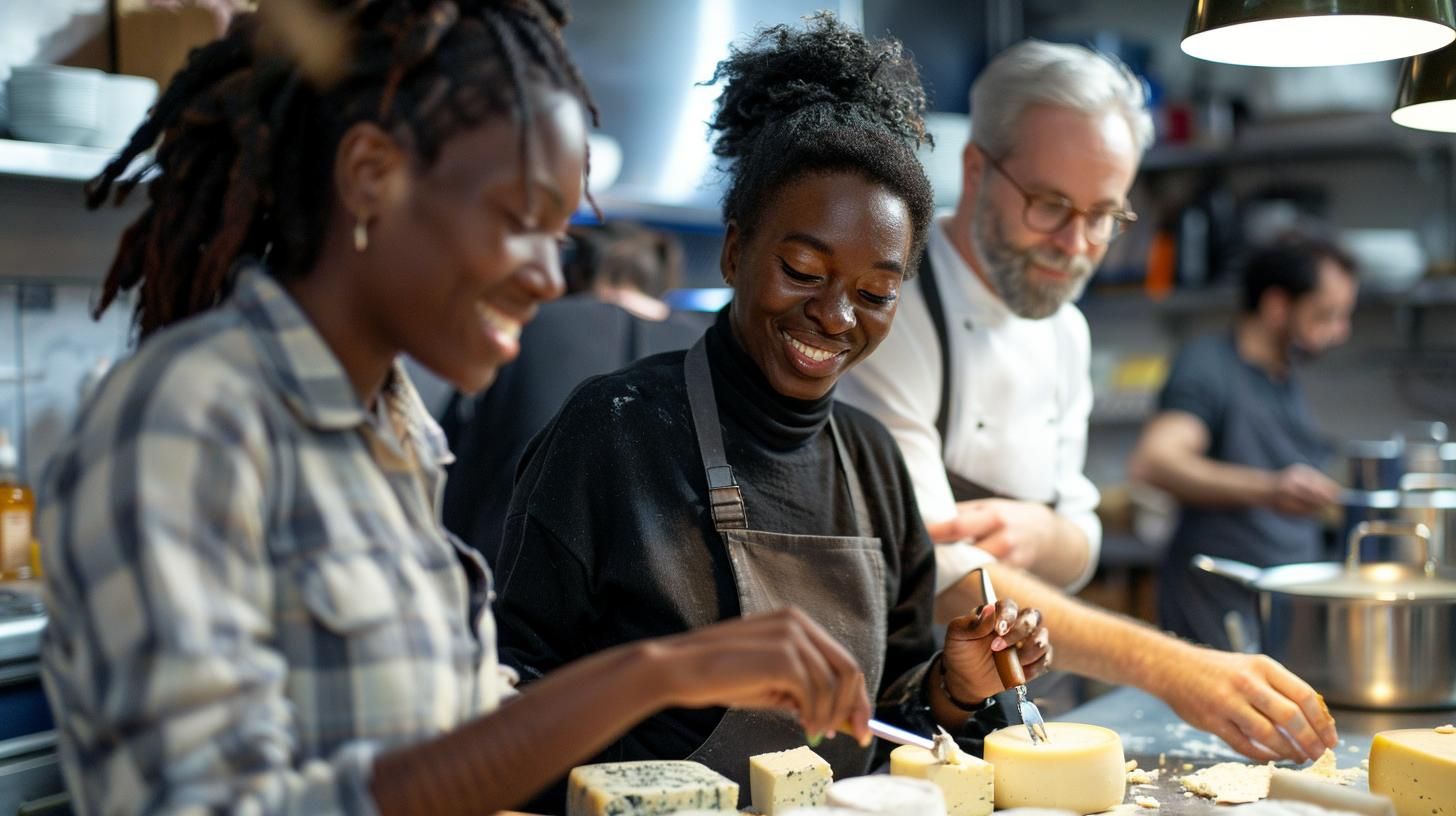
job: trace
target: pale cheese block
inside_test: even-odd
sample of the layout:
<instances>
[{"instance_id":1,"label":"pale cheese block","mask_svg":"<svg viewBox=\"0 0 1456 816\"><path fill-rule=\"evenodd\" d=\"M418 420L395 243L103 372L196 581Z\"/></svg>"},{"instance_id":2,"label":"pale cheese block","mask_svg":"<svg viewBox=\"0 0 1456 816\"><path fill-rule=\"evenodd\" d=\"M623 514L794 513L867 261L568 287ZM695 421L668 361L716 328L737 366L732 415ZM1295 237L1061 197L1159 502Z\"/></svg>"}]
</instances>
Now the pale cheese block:
<instances>
[{"instance_id":1,"label":"pale cheese block","mask_svg":"<svg viewBox=\"0 0 1456 816\"><path fill-rule=\"evenodd\" d=\"M826 791L833 778L831 765L808 747L801 746L790 750L752 756L749 761L752 805L755 810L767 816L778 816L791 808L823 805L826 800Z\"/></svg>"},{"instance_id":2,"label":"pale cheese block","mask_svg":"<svg viewBox=\"0 0 1456 816\"><path fill-rule=\"evenodd\" d=\"M892 776L876 775L836 781L828 788L827 803L832 807L845 808L865 814L876 814L880 816L946 816L945 800L939 788L926 780Z\"/></svg>"},{"instance_id":3,"label":"pale cheese block","mask_svg":"<svg viewBox=\"0 0 1456 816\"><path fill-rule=\"evenodd\" d=\"M1444 733L1431 727L1427 729L1404 729L1381 732L1374 737L1369 758L1369 788L1373 792L1385 795L1391 799L1399 816L1456 816L1456 733Z\"/></svg>"},{"instance_id":4,"label":"pale cheese block","mask_svg":"<svg viewBox=\"0 0 1456 816\"><path fill-rule=\"evenodd\" d=\"M700 809L736 812L739 792L737 784L699 763L688 761L660 761L654 760L580 766L572 770L569 777L567 816L660 816L690 809Z\"/></svg>"},{"instance_id":5,"label":"pale cheese block","mask_svg":"<svg viewBox=\"0 0 1456 816\"><path fill-rule=\"evenodd\" d=\"M1122 803L1126 790L1126 767L1121 741L1116 732L1103 727L1077 723L1051 722L1046 724L1049 741L1034 745L1025 726L1017 725L996 731L985 738L983 756L994 768L995 805L999 809L1022 807L1056 808L1087 814L1104 811Z\"/></svg>"},{"instance_id":6,"label":"pale cheese block","mask_svg":"<svg viewBox=\"0 0 1456 816\"><path fill-rule=\"evenodd\" d=\"M891 775L924 779L939 787L944 797L948 816L987 816L994 809L994 769L988 762L962 752L957 763L940 762L931 751L915 746L899 746L890 755L890 771Z\"/></svg>"}]
</instances>

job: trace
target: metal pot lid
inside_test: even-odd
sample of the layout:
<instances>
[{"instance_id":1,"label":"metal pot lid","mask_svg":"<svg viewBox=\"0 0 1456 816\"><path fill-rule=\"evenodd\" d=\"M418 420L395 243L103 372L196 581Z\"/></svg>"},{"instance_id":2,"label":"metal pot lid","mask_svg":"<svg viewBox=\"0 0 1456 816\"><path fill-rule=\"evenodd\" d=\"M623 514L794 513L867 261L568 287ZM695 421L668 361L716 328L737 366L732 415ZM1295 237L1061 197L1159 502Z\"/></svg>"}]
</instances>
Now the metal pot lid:
<instances>
[{"instance_id":1,"label":"metal pot lid","mask_svg":"<svg viewBox=\"0 0 1456 816\"><path fill-rule=\"evenodd\" d=\"M1346 489L1341 491L1340 503L1345 507L1375 509L1397 509L1401 508L1422 509L1456 509L1456 490L1441 490L1403 493L1398 490L1379 490L1367 491Z\"/></svg>"},{"instance_id":2,"label":"metal pot lid","mask_svg":"<svg viewBox=\"0 0 1456 816\"><path fill-rule=\"evenodd\" d=\"M1316 597L1338 600L1415 601L1456 601L1456 571L1440 568L1430 575L1420 566L1403 563L1368 563L1352 569L1341 561L1290 565L1268 569L1256 584L1258 589L1306 597Z\"/></svg>"}]
</instances>

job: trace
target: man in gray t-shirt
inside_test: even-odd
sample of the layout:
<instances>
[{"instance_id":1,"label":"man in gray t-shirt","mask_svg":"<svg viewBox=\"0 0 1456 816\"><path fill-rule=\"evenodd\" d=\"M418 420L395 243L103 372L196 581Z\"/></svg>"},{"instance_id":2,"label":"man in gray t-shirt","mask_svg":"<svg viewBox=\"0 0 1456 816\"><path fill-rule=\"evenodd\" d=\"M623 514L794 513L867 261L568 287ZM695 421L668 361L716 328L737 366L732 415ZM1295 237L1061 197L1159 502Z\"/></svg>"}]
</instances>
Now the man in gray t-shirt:
<instances>
[{"instance_id":1,"label":"man in gray t-shirt","mask_svg":"<svg viewBox=\"0 0 1456 816\"><path fill-rule=\"evenodd\" d=\"M1306 407L1294 373L1299 363L1346 341L1358 286L1352 260L1333 245L1307 236L1291 235L1250 255L1243 274L1243 313L1231 332L1193 340L1179 353L1160 398L1159 412L1147 425L1129 466L1133 477L1171 493L1182 505L1182 515L1160 572L1160 617L1163 628L1210 645L1229 649L1229 613L1236 613L1246 631L1255 631L1254 602L1250 594L1223 579L1190 570L1191 559L1200 552L1263 566L1322 560L1319 512L1338 500L1339 486L1319 470L1329 453Z\"/></svg>"}]
</instances>

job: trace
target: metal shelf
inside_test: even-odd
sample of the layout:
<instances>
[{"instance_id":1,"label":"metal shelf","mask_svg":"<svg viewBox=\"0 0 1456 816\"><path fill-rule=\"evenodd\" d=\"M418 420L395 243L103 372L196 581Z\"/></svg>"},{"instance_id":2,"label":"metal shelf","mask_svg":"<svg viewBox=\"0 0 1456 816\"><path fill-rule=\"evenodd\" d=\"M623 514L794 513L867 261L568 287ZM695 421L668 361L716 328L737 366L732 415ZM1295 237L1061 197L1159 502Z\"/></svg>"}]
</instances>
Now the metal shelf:
<instances>
[{"instance_id":1,"label":"metal shelf","mask_svg":"<svg viewBox=\"0 0 1456 816\"><path fill-rule=\"evenodd\" d=\"M0 139L0 176L20 177L64 181L85 182L96 176L115 155L117 151L99 148Z\"/></svg>"},{"instance_id":2,"label":"metal shelf","mask_svg":"<svg viewBox=\"0 0 1456 816\"><path fill-rule=\"evenodd\" d=\"M1227 144L1213 146L1160 144L1151 148L1140 165L1140 172L1145 173L1302 161L1312 161L1361 157L1404 157L1435 149L1449 150L1456 145L1456 136L1402 128L1383 114L1362 113L1333 115L1264 122L1249 125Z\"/></svg>"}]
</instances>

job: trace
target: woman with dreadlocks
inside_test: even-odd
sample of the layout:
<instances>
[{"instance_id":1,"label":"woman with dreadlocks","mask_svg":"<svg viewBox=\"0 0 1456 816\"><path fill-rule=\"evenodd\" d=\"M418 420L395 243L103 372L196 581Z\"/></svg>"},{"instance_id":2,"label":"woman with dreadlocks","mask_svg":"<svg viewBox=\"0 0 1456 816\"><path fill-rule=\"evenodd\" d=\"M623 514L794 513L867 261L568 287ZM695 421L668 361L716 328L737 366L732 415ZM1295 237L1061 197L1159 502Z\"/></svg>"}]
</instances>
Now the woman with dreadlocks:
<instances>
[{"instance_id":1,"label":"woman with dreadlocks","mask_svg":"<svg viewBox=\"0 0 1456 816\"><path fill-rule=\"evenodd\" d=\"M1043 670L1050 646L1039 613L1007 601L951 623L943 652L935 652L931 626L935 560L899 450L886 429L866 414L833 401L835 380L876 348L890 330L899 291L922 251L932 213L932 190L911 146L923 138L924 95L913 63L894 40L871 42L825 13L800 28L771 27L719 65L716 79L726 79L714 122L717 153L729 161L721 272L735 294L693 350L660 355L583 384L524 454L499 559L502 655L528 681L592 651L645 637L668 635L736 616L797 604L855 653L882 716L925 735L939 725L958 732L986 698L1002 690L991 654L1017 644L1028 676ZM802 746L806 735L790 717L732 708L664 711L632 730L604 756L614 759L692 758L745 783L750 755ZM863 745L836 738L818 748L840 777L868 772L873 754Z\"/></svg>"},{"instance_id":2,"label":"woman with dreadlocks","mask_svg":"<svg viewBox=\"0 0 1456 816\"><path fill-rule=\"evenodd\" d=\"M864 740L869 706L852 656L798 611L780 611L585 657L517 697L497 660L489 574L479 556L445 533L436 513L448 451L396 358L405 352L464 390L480 390L517 350L517 333L539 303L562 290L555 243L579 201L585 166L586 91L558 36L565 10L549 0L339 0L328 10L349 33L345 60L330 73L305 74L283 49L289 34L244 14L221 40L194 52L138 133L96 182L92 202L101 203L135 157L160 138L148 208L124 235L99 308L134 290L141 345L103 384L48 473L41 518L50 618L42 651L44 680L57 717L63 769L79 813L487 813L517 804L643 718L669 705L791 709L809 731L848 721ZM261 11L284 10L284 0L265 0Z\"/></svg>"}]
</instances>

